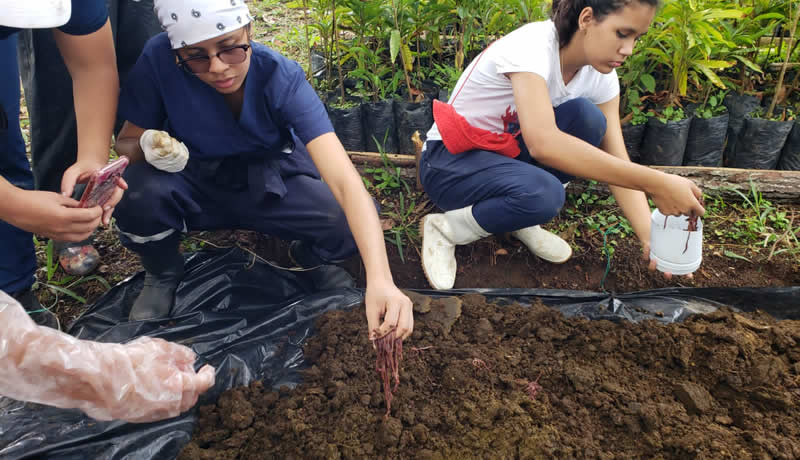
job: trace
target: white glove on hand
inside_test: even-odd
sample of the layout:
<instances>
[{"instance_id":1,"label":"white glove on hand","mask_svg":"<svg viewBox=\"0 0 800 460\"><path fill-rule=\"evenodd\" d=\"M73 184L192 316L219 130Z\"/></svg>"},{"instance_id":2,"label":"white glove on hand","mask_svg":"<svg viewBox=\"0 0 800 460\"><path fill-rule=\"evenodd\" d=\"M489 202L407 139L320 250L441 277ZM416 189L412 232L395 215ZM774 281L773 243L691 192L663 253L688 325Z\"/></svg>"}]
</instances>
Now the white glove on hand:
<instances>
[{"instance_id":1,"label":"white glove on hand","mask_svg":"<svg viewBox=\"0 0 800 460\"><path fill-rule=\"evenodd\" d=\"M126 344L104 343L80 340L59 331L35 324L19 303L0 290L0 394L19 400L28 401L64 408L78 408L97 420L121 419L130 422L149 422L174 417L194 406L199 396L214 384L214 368L206 364L197 374L192 367L197 356L187 347L155 338L143 337Z\"/></svg>"},{"instance_id":2,"label":"white glove on hand","mask_svg":"<svg viewBox=\"0 0 800 460\"><path fill-rule=\"evenodd\" d=\"M187 148L184 143L180 142L173 138L166 131L150 130L146 130L140 137L139 143L145 155L146 161L157 169L172 173L182 171L185 167L189 158L189 153Z\"/></svg>"}]
</instances>

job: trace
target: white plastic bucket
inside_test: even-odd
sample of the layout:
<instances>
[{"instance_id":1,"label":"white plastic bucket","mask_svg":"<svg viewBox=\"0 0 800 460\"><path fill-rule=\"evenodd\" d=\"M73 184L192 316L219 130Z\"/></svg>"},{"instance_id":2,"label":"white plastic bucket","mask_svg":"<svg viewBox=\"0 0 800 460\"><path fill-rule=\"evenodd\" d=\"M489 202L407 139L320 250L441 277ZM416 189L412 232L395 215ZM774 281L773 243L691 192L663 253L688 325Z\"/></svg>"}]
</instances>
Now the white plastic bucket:
<instances>
[{"instance_id":1,"label":"white plastic bucket","mask_svg":"<svg viewBox=\"0 0 800 460\"><path fill-rule=\"evenodd\" d=\"M662 272L667 272L677 275L684 275L694 272L700 265L702 261L702 247L703 231L701 218L697 217L697 231L688 232L689 221L687 216L665 216L656 208L651 215L650 259L656 261L656 268Z\"/></svg>"}]
</instances>

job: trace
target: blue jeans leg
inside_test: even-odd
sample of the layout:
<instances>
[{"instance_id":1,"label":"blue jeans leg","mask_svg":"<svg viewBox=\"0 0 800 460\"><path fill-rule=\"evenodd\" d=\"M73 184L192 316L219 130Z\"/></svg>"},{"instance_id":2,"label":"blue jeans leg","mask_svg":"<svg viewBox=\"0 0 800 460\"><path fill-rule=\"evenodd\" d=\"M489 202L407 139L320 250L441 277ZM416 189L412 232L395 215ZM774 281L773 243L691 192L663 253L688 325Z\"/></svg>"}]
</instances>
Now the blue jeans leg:
<instances>
[{"instance_id":1,"label":"blue jeans leg","mask_svg":"<svg viewBox=\"0 0 800 460\"><path fill-rule=\"evenodd\" d=\"M557 214L563 205L565 196L562 184L573 178L568 174L540 164L532 159L524 145L520 156L514 159L490 151L474 150L454 155L448 152L441 141L430 141L426 145L420 167L420 178L427 193L435 204L445 210L456 209L472 205L474 218L487 232L494 233L508 232L547 222ZM559 129L596 146L600 144L605 134L606 121L602 112L587 99L579 98L565 103L555 109L556 122Z\"/></svg>"},{"instance_id":2,"label":"blue jeans leg","mask_svg":"<svg viewBox=\"0 0 800 460\"><path fill-rule=\"evenodd\" d=\"M20 82L17 61L16 47L17 37L13 35L0 41L0 108L4 113L8 123L6 130L0 130L0 175L14 186L29 190L33 188L33 177L26 154L25 145L19 125ZM36 262L32 234L0 220L0 291L15 292L29 287L33 284Z\"/></svg>"}]
</instances>

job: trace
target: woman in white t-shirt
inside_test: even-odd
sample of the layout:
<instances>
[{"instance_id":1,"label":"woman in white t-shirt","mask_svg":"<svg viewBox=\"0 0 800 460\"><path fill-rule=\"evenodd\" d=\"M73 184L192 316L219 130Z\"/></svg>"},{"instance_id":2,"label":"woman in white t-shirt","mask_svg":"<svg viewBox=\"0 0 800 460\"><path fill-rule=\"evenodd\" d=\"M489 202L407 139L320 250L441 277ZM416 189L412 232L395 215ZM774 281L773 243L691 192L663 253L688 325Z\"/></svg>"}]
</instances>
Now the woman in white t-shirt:
<instances>
[{"instance_id":1,"label":"woman in white t-shirt","mask_svg":"<svg viewBox=\"0 0 800 460\"><path fill-rule=\"evenodd\" d=\"M447 105L434 101L434 124L428 134L420 165L420 180L431 199L447 212L427 215L420 224L423 240L422 262L428 282L436 289L451 289L456 276L455 246L467 244L492 234L510 232L539 257L553 263L563 263L572 255L569 245L557 236L538 227L556 216L566 199L563 185L575 176L607 183L643 246L645 256L649 254L650 214L646 193L664 215L702 215L701 191L692 181L630 162L624 145L619 116L619 84L615 70L632 53L636 40L648 30L658 8L658 0L553 0L551 20L527 24L491 44L464 70Z\"/></svg>"}]
</instances>

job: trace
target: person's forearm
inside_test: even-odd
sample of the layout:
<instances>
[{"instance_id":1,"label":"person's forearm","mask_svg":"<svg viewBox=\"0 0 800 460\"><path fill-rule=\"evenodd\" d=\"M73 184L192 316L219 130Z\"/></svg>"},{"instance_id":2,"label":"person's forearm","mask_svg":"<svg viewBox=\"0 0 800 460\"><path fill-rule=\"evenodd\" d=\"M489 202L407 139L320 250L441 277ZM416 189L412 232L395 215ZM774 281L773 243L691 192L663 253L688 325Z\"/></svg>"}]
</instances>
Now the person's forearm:
<instances>
[{"instance_id":1,"label":"person's forearm","mask_svg":"<svg viewBox=\"0 0 800 460\"><path fill-rule=\"evenodd\" d=\"M354 177L349 179L357 183L343 187L340 193L334 192L334 194L341 204L365 266L367 285L372 281L392 281L392 277L385 248L385 242L380 223L373 201L362 185L360 177L354 172Z\"/></svg>"},{"instance_id":2,"label":"person's forearm","mask_svg":"<svg viewBox=\"0 0 800 460\"><path fill-rule=\"evenodd\" d=\"M8 222L10 213L13 212L13 205L16 200L14 199L15 195L20 189L16 187L0 175L0 220Z\"/></svg>"},{"instance_id":3,"label":"person's forearm","mask_svg":"<svg viewBox=\"0 0 800 460\"><path fill-rule=\"evenodd\" d=\"M105 164L108 160L113 130L116 115L119 86L118 74L113 62L98 69L83 68L76 70L73 76L73 87L78 136L78 161Z\"/></svg>"},{"instance_id":4,"label":"person's forearm","mask_svg":"<svg viewBox=\"0 0 800 460\"><path fill-rule=\"evenodd\" d=\"M648 192L652 184L657 182L657 176L664 173L659 171L615 157L584 141L561 131L556 128L547 134L539 133L538 138L530 150L532 155L538 162L564 172L568 174L630 189Z\"/></svg>"},{"instance_id":5,"label":"person's forearm","mask_svg":"<svg viewBox=\"0 0 800 460\"><path fill-rule=\"evenodd\" d=\"M646 195L642 192L617 186L610 186L611 191L626 218L630 221L632 227L639 240L644 243L649 241L650 229L650 208L648 204Z\"/></svg>"},{"instance_id":6,"label":"person's forearm","mask_svg":"<svg viewBox=\"0 0 800 460\"><path fill-rule=\"evenodd\" d=\"M110 21L107 21L100 29L87 35L69 35L54 28L53 35L73 83L73 93L78 135L78 162L105 164L108 160L119 94L119 79L116 64L116 58Z\"/></svg>"},{"instance_id":7,"label":"person's forearm","mask_svg":"<svg viewBox=\"0 0 800 460\"><path fill-rule=\"evenodd\" d=\"M611 191L626 218L629 220L634 231L641 243L649 243L650 231L650 208L645 194L641 191L615 186L609 186ZM618 106L617 101L613 101L607 105L600 107L606 115L608 128L605 136L599 147L605 152L616 157L625 162L632 164L626 149L618 117Z\"/></svg>"},{"instance_id":8,"label":"person's forearm","mask_svg":"<svg viewBox=\"0 0 800 460\"><path fill-rule=\"evenodd\" d=\"M0 293L0 336L6 342L0 354L0 386L4 395L16 399L67 408L81 407L84 401L98 399L97 389L86 383L90 379L83 374L92 369L98 369L102 366L95 362L97 356L89 350L89 343L82 341L56 330L36 325L20 305L14 303L4 294ZM76 357L80 362L72 361Z\"/></svg>"},{"instance_id":9,"label":"person's forearm","mask_svg":"<svg viewBox=\"0 0 800 460\"><path fill-rule=\"evenodd\" d=\"M368 283L385 281L392 282L392 277L388 262L383 235L373 200L367 192L359 175L335 134L331 132L320 136L307 144L307 148L315 164L344 212L365 266Z\"/></svg>"}]
</instances>

